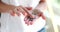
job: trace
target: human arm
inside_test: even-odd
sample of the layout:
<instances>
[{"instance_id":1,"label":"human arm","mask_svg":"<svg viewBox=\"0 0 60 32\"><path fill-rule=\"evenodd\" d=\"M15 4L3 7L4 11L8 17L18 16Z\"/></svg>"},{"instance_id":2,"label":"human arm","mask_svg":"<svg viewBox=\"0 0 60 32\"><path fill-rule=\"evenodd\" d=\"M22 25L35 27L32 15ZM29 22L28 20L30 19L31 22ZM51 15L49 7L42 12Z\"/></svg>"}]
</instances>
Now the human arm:
<instances>
[{"instance_id":1,"label":"human arm","mask_svg":"<svg viewBox=\"0 0 60 32\"><path fill-rule=\"evenodd\" d=\"M10 12L8 11L14 8L15 7L11 5L7 5L2 2L1 1L1 0L0 1L0 12L3 13Z\"/></svg>"}]
</instances>

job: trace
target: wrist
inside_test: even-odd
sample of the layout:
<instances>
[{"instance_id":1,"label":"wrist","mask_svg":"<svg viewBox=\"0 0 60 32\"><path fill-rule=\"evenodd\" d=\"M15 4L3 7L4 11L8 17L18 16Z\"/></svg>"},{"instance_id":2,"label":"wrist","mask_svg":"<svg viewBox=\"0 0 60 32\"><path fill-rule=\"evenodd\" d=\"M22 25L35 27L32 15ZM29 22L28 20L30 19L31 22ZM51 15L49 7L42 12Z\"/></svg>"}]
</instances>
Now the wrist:
<instances>
[{"instance_id":1,"label":"wrist","mask_svg":"<svg viewBox=\"0 0 60 32\"><path fill-rule=\"evenodd\" d=\"M5 3L0 2L0 12L8 12L10 10L15 8L15 6L9 5L3 4Z\"/></svg>"}]
</instances>

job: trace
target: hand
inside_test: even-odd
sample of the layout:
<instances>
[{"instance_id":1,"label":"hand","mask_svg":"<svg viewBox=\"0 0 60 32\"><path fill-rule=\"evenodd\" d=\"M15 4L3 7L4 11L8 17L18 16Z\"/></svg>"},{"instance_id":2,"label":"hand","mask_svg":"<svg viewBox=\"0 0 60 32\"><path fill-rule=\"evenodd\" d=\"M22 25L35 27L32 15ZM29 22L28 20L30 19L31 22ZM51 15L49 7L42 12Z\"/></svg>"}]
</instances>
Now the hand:
<instances>
[{"instance_id":1,"label":"hand","mask_svg":"<svg viewBox=\"0 0 60 32\"><path fill-rule=\"evenodd\" d=\"M41 16L43 20L44 19L45 21L45 15L44 17L43 12L40 11L39 13L38 10L34 9L33 11L33 15L34 13L36 16L35 15L32 19L29 15L26 16L24 20L27 25L32 25L35 21L36 20L40 18ZM36 12L37 13L35 13L35 12ZM37 14L38 15L36 15L36 14ZM37 16L38 16L38 17L37 18Z\"/></svg>"},{"instance_id":2,"label":"hand","mask_svg":"<svg viewBox=\"0 0 60 32\"><path fill-rule=\"evenodd\" d=\"M27 14L25 10L29 11L32 10L32 7L27 7L19 6L17 7L16 7L10 11L10 14L13 16L18 15L16 16L20 16L20 13L22 13L25 17Z\"/></svg>"},{"instance_id":3,"label":"hand","mask_svg":"<svg viewBox=\"0 0 60 32\"><path fill-rule=\"evenodd\" d=\"M16 16L14 15L20 16L20 12L21 13L25 16L25 18L28 16L27 10L28 11L32 10L32 7L28 7L18 6L20 7L16 7L16 8L11 10L11 12L10 12L12 16ZM34 22L32 21L26 21L24 22L28 25L29 22L31 24ZM30 14L29 16L31 16ZM30 18L27 19L28 20ZM27 24L26 22L27 22L28 22ZM24 19L24 20L25 20L25 19Z\"/></svg>"}]
</instances>

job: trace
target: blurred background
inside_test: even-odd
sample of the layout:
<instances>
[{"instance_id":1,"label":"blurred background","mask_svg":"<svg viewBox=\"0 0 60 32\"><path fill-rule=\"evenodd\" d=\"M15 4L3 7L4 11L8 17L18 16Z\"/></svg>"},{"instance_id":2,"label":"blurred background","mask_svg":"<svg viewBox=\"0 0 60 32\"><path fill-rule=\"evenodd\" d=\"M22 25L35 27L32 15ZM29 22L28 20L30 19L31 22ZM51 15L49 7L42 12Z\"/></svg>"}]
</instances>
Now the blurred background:
<instances>
[{"instance_id":1,"label":"blurred background","mask_svg":"<svg viewBox=\"0 0 60 32\"><path fill-rule=\"evenodd\" d=\"M54 16L53 20L56 25L59 32L60 32L60 0L51 0L50 2L52 7L51 7L54 14ZM47 19L46 18L47 24L46 23L47 27L46 25L47 28L47 32L55 32L53 24L51 19L50 16L51 13L49 13L49 8L48 11L47 10L45 14ZM48 4L47 3L47 5L48 5ZM52 15L51 14L51 16L52 16Z\"/></svg>"}]
</instances>

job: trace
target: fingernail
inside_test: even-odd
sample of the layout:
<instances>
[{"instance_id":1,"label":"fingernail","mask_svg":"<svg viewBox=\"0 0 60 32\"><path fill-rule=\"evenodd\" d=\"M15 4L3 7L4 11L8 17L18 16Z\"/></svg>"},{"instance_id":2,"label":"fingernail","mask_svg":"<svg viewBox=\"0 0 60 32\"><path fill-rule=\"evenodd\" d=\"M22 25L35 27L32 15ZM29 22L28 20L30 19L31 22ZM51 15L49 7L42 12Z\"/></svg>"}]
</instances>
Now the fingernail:
<instances>
[{"instance_id":1,"label":"fingernail","mask_svg":"<svg viewBox=\"0 0 60 32\"><path fill-rule=\"evenodd\" d=\"M29 24L32 25L34 23L32 22Z\"/></svg>"},{"instance_id":2,"label":"fingernail","mask_svg":"<svg viewBox=\"0 0 60 32\"><path fill-rule=\"evenodd\" d=\"M26 23L28 27L29 26L29 22L25 22L25 25Z\"/></svg>"},{"instance_id":3,"label":"fingernail","mask_svg":"<svg viewBox=\"0 0 60 32\"><path fill-rule=\"evenodd\" d=\"M25 12L22 13L24 14L22 15L27 16L27 13Z\"/></svg>"},{"instance_id":4,"label":"fingernail","mask_svg":"<svg viewBox=\"0 0 60 32\"><path fill-rule=\"evenodd\" d=\"M20 14L17 15L20 16Z\"/></svg>"},{"instance_id":5,"label":"fingernail","mask_svg":"<svg viewBox=\"0 0 60 32\"><path fill-rule=\"evenodd\" d=\"M13 13L9 13L13 16L15 16L15 14Z\"/></svg>"},{"instance_id":6,"label":"fingernail","mask_svg":"<svg viewBox=\"0 0 60 32\"><path fill-rule=\"evenodd\" d=\"M24 20L25 21L27 21L26 17Z\"/></svg>"},{"instance_id":7,"label":"fingernail","mask_svg":"<svg viewBox=\"0 0 60 32\"><path fill-rule=\"evenodd\" d=\"M23 21L25 22L26 25L27 23L27 21Z\"/></svg>"}]
</instances>

